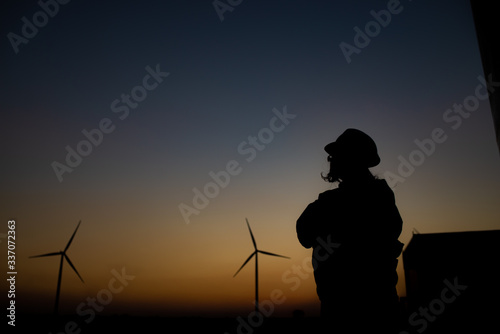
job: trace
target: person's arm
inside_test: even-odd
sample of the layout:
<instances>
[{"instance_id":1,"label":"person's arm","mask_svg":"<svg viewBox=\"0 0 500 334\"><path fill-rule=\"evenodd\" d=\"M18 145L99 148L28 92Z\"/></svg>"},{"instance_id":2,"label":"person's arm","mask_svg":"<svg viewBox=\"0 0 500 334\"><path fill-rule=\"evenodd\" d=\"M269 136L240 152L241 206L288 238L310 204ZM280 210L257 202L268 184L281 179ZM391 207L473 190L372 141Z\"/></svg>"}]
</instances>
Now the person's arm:
<instances>
[{"instance_id":1,"label":"person's arm","mask_svg":"<svg viewBox=\"0 0 500 334\"><path fill-rule=\"evenodd\" d=\"M297 236L299 241L303 247L308 248L312 247L316 238L315 223L318 218L318 205L317 200L307 206L304 211L298 219L296 224L296 228Z\"/></svg>"}]
</instances>

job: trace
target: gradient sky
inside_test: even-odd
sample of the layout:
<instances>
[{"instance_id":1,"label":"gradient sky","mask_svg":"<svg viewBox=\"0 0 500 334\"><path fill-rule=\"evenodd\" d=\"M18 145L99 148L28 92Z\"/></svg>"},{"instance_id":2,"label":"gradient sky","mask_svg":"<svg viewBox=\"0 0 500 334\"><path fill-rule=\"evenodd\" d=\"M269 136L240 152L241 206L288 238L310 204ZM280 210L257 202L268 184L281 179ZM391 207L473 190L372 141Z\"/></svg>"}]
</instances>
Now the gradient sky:
<instances>
[{"instance_id":1,"label":"gradient sky","mask_svg":"<svg viewBox=\"0 0 500 334\"><path fill-rule=\"evenodd\" d=\"M289 315L293 309L305 309L311 315L319 309L312 273L291 271L305 268L311 253L296 241L295 221L307 205L331 187L319 177L328 168L323 147L347 128L359 128L374 137L383 163L372 169L379 178L397 172L402 158L408 160L417 147L414 141L428 139L435 128L441 128L447 138L408 175L393 187L404 224L400 240L407 245L415 228L421 233L500 229L500 164L488 100L484 100L459 126L442 118L448 109L474 95L483 73L468 0L402 1L390 20L348 64L338 44L354 44L355 29L375 20L369 11L387 9L387 1L250 1L243 1L220 19L211 1L179 1L68 2L15 53L7 35L12 32L20 36L25 16L31 23L40 6L34 1L10 1L2 4L1 97L1 233L7 233L7 219L17 220L17 298L20 311L51 313L53 305L58 272L58 258L27 259L32 255L62 250L81 219L82 223L68 254L84 279L84 285L65 264L61 294L61 309L71 314L79 304L108 286L114 269L136 277L103 309L102 314L219 315L244 314L253 309L254 269L252 262L233 279L234 273L253 250L244 218L248 218L260 249L289 256L291 260L261 256L259 263L261 300L268 299L274 288L282 291L285 301L276 307L275 315ZM66 146L74 148L85 138L81 131L95 129L106 117L114 125L113 132L103 135L102 142L59 182L51 164L55 161L65 164ZM238 161L240 172L186 224L178 205L193 205L194 188L201 189L212 180L209 173L224 170L229 161ZM147 66L171 73L121 120L110 104L143 83ZM250 148L248 136L268 135L275 108L295 116L249 162L241 150ZM400 266L399 295L404 295L404 277Z\"/></svg>"}]
</instances>

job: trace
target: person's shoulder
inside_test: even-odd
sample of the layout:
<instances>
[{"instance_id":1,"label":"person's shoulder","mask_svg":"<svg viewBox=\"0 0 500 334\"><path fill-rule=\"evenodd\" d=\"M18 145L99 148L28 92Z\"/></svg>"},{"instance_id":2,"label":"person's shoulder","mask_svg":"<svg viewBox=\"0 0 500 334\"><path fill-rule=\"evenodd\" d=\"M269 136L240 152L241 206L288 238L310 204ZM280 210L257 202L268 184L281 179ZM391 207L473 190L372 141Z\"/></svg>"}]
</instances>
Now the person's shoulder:
<instances>
[{"instance_id":1,"label":"person's shoulder","mask_svg":"<svg viewBox=\"0 0 500 334\"><path fill-rule=\"evenodd\" d=\"M378 187L382 189L388 190L392 191L392 190L389 186L386 180L384 179L378 178L374 180L374 184Z\"/></svg>"},{"instance_id":2,"label":"person's shoulder","mask_svg":"<svg viewBox=\"0 0 500 334\"><path fill-rule=\"evenodd\" d=\"M385 179L376 179L374 182L377 192L382 196L386 196L392 198L394 198L394 193L393 191L387 183Z\"/></svg>"},{"instance_id":3,"label":"person's shoulder","mask_svg":"<svg viewBox=\"0 0 500 334\"><path fill-rule=\"evenodd\" d=\"M339 188L335 188L335 189L328 190L319 194L318 197L318 199L319 201L330 200L338 196L339 190Z\"/></svg>"},{"instance_id":4,"label":"person's shoulder","mask_svg":"<svg viewBox=\"0 0 500 334\"><path fill-rule=\"evenodd\" d=\"M375 182L376 186L386 191L392 192L392 190L385 179L376 179Z\"/></svg>"}]
</instances>

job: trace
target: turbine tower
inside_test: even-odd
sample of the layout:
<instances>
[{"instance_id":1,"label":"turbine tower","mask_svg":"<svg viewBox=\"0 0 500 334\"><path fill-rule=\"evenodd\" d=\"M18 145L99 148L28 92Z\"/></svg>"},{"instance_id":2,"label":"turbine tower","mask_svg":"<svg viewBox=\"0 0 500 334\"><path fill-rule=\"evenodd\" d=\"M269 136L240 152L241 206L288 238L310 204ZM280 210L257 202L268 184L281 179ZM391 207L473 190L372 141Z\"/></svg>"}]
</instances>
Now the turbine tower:
<instances>
[{"instance_id":1,"label":"turbine tower","mask_svg":"<svg viewBox=\"0 0 500 334\"><path fill-rule=\"evenodd\" d=\"M250 261L253 256L255 256L255 308L256 312L260 312L259 308L258 285L258 255L259 253L267 255L285 258L290 259L290 257L280 255L260 250L257 247L256 242L249 224L248 219L245 218L250 234L253 243L254 249L254 251L247 259L234 275L233 278L237 275L244 266Z\"/></svg>"},{"instance_id":2,"label":"turbine tower","mask_svg":"<svg viewBox=\"0 0 500 334\"><path fill-rule=\"evenodd\" d=\"M29 258L44 257L59 255L61 256L60 261L60 265L59 269L58 280L54 310L54 314L58 316L58 309L60 292L62 272L63 266L63 259L67 259L66 260L75 272L82 282L84 282L82 278L66 254L66 252L71 244L76 233L80 225L81 221L80 220L74 232L66 246L63 251L56 252L39 255L34 256L30 256Z\"/></svg>"}]
</instances>

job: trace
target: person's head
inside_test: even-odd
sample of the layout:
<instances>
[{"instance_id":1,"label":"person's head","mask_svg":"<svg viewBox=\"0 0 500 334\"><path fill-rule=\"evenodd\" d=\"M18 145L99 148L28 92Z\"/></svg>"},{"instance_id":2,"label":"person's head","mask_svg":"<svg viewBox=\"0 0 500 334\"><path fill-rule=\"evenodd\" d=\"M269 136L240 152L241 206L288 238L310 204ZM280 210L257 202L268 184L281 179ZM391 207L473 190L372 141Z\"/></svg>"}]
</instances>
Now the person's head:
<instances>
[{"instance_id":1,"label":"person's head","mask_svg":"<svg viewBox=\"0 0 500 334\"><path fill-rule=\"evenodd\" d=\"M369 168L377 165L381 162L377 152L376 145L372 138L362 131L355 129L348 129L338 137L336 141L325 146L325 150L328 154L328 160L330 163L330 169L327 175L322 175L324 180L330 182L340 182L349 179L354 179L371 175Z\"/></svg>"}]
</instances>

